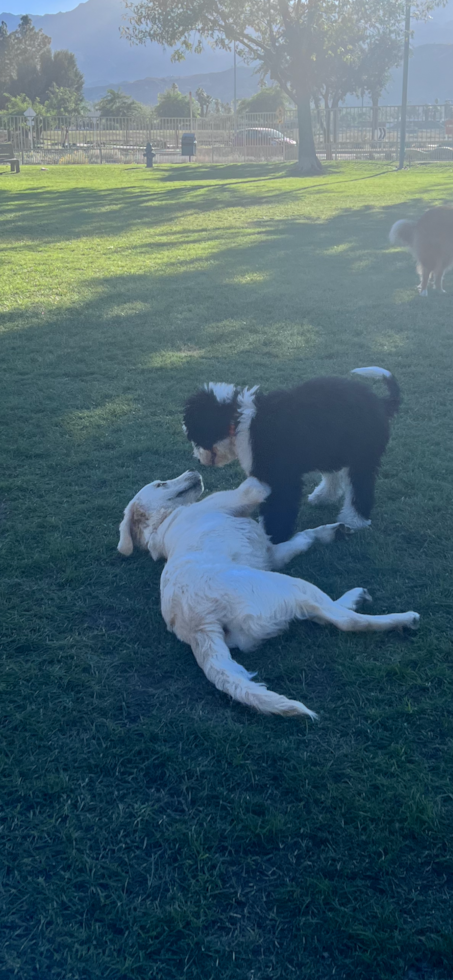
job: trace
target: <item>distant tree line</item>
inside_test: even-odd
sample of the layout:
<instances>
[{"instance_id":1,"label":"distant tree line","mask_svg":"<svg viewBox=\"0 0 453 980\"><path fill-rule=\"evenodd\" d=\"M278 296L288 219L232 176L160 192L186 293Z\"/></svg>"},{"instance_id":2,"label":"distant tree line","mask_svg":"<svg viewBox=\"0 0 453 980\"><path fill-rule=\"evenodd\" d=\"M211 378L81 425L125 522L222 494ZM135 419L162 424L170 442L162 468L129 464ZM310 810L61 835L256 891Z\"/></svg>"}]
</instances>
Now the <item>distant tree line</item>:
<instances>
[{"instance_id":1,"label":"distant tree line","mask_svg":"<svg viewBox=\"0 0 453 980\"><path fill-rule=\"evenodd\" d=\"M108 88L106 95L96 103L95 107L103 117L124 117L141 114L156 118L170 119L174 118L185 119L209 116L223 114L232 114L234 106L207 93L202 87L198 87L191 99L189 95L181 93L176 83L158 95L158 102L156 106L146 106L126 94L119 89ZM289 105L289 101L278 85L262 86L258 92L250 98L241 100L238 104L238 111L244 113L276 112L281 106Z\"/></svg>"}]
</instances>

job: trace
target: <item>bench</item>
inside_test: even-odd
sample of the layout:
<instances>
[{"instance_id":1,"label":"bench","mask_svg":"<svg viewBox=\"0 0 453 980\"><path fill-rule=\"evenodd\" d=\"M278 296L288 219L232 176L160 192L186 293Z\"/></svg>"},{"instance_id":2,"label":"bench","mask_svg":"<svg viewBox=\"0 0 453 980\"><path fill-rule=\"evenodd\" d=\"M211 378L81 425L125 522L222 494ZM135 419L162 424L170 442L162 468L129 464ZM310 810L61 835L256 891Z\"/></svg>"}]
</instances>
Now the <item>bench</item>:
<instances>
[{"instance_id":1,"label":"bench","mask_svg":"<svg viewBox=\"0 0 453 980\"><path fill-rule=\"evenodd\" d=\"M0 164L10 164L11 173L20 173L20 163L18 158L14 156L13 144L10 142L0 142Z\"/></svg>"}]
</instances>

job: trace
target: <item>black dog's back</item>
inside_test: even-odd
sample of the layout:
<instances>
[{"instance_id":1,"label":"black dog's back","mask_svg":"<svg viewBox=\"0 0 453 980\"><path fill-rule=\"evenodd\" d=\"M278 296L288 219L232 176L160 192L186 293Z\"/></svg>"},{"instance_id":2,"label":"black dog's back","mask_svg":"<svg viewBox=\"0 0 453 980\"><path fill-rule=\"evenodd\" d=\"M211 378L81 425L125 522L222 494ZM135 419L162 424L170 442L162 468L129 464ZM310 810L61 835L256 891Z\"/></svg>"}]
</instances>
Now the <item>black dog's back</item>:
<instances>
[{"instance_id":1,"label":"black dog's back","mask_svg":"<svg viewBox=\"0 0 453 980\"><path fill-rule=\"evenodd\" d=\"M399 389L394 377L388 386L390 397L385 399L379 397L363 383L337 377L321 377L309 381L289 391L275 391L266 395L258 393L255 398L256 413L249 427L253 461L252 474L272 487L272 493L262 508L267 532L275 543L287 539L294 531L302 490L302 475L317 470L327 474L348 468L354 492L354 503L361 516L368 520L374 500L374 478L390 435L389 419L399 406Z\"/></svg>"},{"instance_id":2,"label":"black dog's back","mask_svg":"<svg viewBox=\"0 0 453 980\"><path fill-rule=\"evenodd\" d=\"M184 425L187 437L193 442L198 458L207 465L223 465L237 456L245 472L270 485L272 492L263 506L266 530L275 544L286 539L294 532L302 489L302 478L305 473L319 469L324 477L316 493L316 502L330 502L344 494L346 499L339 519L357 528L367 525L373 504L375 476L389 437L389 420L399 408L400 398L399 386L389 371L378 367L356 368L352 374L383 380L388 390L388 398L380 398L366 385L359 381L334 377L315 378L289 390L278 390L264 395L255 388L241 390L233 385L211 382L187 400L184 415ZM227 442L227 447L219 454L221 442ZM344 471L334 479L328 476Z\"/></svg>"},{"instance_id":3,"label":"black dog's back","mask_svg":"<svg viewBox=\"0 0 453 980\"><path fill-rule=\"evenodd\" d=\"M253 475L267 483L276 476L276 470L301 474L316 470L330 472L342 469L357 459L382 455L389 437L389 419L386 399L379 398L372 390L361 383L338 377L323 377L310 380L290 391L278 390L265 395L258 393L255 399L257 410L250 427L253 458Z\"/></svg>"}]
</instances>

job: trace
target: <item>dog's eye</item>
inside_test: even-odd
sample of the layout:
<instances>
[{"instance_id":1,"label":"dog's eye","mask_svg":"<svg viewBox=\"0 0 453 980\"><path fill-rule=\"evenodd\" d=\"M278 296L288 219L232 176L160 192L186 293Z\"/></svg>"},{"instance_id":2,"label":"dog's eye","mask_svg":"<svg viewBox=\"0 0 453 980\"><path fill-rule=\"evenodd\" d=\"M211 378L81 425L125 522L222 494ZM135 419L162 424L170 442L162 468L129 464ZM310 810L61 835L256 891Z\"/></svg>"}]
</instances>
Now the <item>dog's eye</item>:
<instances>
[{"instance_id":1,"label":"dog's eye","mask_svg":"<svg viewBox=\"0 0 453 980\"><path fill-rule=\"evenodd\" d=\"M156 488L159 488L164 487L168 484L165 482L156 482L155 485Z\"/></svg>"}]
</instances>

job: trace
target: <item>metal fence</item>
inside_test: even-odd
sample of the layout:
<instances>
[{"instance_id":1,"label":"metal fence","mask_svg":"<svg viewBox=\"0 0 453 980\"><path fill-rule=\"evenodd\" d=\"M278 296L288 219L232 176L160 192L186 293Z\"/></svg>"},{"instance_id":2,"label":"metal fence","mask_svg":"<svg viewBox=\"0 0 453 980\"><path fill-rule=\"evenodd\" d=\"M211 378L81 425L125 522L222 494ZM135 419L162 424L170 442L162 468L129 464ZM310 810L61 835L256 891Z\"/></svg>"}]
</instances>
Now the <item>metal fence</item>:
<instances>
[{"instance_id":1,"label":"metal fence","mask_svg":"<svg viewBox=\"0 0 453 980\"><path fill-rule=\"evenodd\" d=\"M155 163L183 162L189 158L181 155L181 137L184 132L195 132L197 143L197 162L289 161L297 159L297 115L295 111L240 115L209 115L205 118L157 119L150 113L124 118L80 118L37 116L30 122L23 116L0 115L0 141L12 142L15 152L24 163L41 165L82 163L142 163L146 143L150 141L156 154ZM344 107L337 109L313 109L313 127L317 151L322 160L373 159L394 160L398 157L402 108L395 106L373 107ZM407 133L407 161L453 161L453 105L410 106L408 110Z\"/></svg>"}]
</instances>

